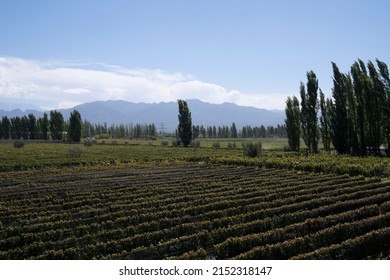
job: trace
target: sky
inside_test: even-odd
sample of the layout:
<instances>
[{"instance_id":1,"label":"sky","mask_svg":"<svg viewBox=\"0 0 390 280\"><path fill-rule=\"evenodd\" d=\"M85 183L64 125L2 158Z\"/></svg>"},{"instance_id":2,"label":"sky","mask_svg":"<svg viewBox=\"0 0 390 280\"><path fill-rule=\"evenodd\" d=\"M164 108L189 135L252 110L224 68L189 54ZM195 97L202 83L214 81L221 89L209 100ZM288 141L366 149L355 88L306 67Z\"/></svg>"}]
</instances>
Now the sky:
<instances>
[{"instance_id":1,"label":"sky","mask_svg":"<svg viewBox=\"0 0 390 280\"><path fill-rule=\"evenodd\" d=\"M319 81L319 86L327 96L331 96L332 80L331 60L336 62L342 72L348 72L351 65L359 58L366 62L377 58L390 64L390 0L355 1L335 0L267 0L125 0L62 0L0 0L0 104L16 102L30 104L46 109L68 108L81 103L99 100L126 100L136 102L162 102L196 98L213 103L231 102L242 105L268 109L284 109L287 96L298 95L300 81L306 82L306 73L311 70L315 72Z\"/></svg>"}]
</instances>

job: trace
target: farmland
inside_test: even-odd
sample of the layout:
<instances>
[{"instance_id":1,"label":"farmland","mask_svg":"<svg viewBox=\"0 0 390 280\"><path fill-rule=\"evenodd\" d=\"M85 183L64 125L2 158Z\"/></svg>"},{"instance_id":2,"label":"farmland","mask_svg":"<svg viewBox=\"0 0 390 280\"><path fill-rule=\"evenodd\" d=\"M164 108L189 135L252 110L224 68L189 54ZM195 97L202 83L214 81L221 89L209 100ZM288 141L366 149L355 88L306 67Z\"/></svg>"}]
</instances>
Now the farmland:
<instances>
[{"instance_id":1,"label":"farmland","mask_svg":"<svg viewBox=\"0 0 390 280\"><path fill-rule=\"evenodd\" d=\"M2 143L0 185L0 259L359 259L388 257L390 250L390 198L389 165L388 159L339 157L326 154L308 155L268 151L253 159L244 157L239 149L189 148L166 147L152 143L137 144L125 143L92 146L39 143L29 143L21 149L16 149L9 143Z\"/></svg>"}]
</instances>

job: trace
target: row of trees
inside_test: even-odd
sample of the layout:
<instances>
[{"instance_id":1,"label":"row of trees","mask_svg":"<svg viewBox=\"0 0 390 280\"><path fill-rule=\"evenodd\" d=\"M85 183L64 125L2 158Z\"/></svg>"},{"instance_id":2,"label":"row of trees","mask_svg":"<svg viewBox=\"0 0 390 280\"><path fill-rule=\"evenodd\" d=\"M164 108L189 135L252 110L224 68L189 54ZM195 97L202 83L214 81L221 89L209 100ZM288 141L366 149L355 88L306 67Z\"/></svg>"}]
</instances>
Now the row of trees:
<instances>
[{"instance_id":1,"label":"row of trees","mask_svg":"<svg viewBox=\"0 0 390 280\"><path fill-rule=\"evenodd\" d=\"M227 126L208 126L206 127L197 125L192 127L193 135L194 138L202 137L205 138L255 138L278 137L286 137L286 129L285 125L269 126L266 127L262 125L259 127L253 127L248 125L241 128L242 129L237 129L236 124L232 123L231 127Z\"/></svg>"},{"instance_id":2,"label":"row of trees","mask_svg":"<svg viewBox=\"0 0 390 280\"><path fill-rule=\"evenodd\" d=\"M296 96L287 98L285 111L287 135L290 149L296 151L300 149L300 137L302 137L306 145L311 152L318 152L318 142L321 137L325 150L329 151L332 143L338 154L348 154L364 156L369 155L379 155L382 145L386 147L387 155L390 148L390 79L387 64L377 59L375 64L370 61L366 64L360 59L351 66L349 73L341 73L335 62L332 62L333 76L332 98L325 98L324 94L318 86L318 79L313 71L308 71L306 87L301 81L300 88L300 102Z\"/></svg>"},{"instance_id":3,"label":"row of trees","mask_svg":"<svg viewBox=\"0 0 390 280\"><path fill-rule=\"evenodd\" d=\"M155 137L158 133L155 124L121 124L117 125L113 124L108 126L107 123L101 124L94 124L84 119L83 124L83 136L86 137L104 136L105 135L112 138L142 138Z\"/></svg>"},{"instance_id":4,"label":"row of trees","mask_svg":"<svg viewBox=\"0 0 390 280\"><path fill-rule=\"evenodd\" d=\"M259 127L244 126L241 130L238 130L235 123L230 126L207 126L207 127L196 125L192 125L192 117L186 101L182 100L178 100L179 113L178 116L179 124L176 133L177 139L185 146L189 146L192 140L199 137L204 138L254 138L277 137L284 137L287 135L286 126L277 125L277 127L269 126L267 128L263 125Z\"/></svg>"},{"instance_id":5,"label":"row of trees","mask_svg":"<svg viewBox=\"0 0 390 280\"><path fill-rule=\"evenodd\" d=\"M73 142L80 142L82 125L80 113L75 109L70 115L69 121L65 121L62 113L55 111L50 111L50 119L47 113L42 116L44 117L36 118L32 113L27 116L19 117L18 116L10 118L4 115L0 121L0 139L18 139L41 140L62 140L66 137Z\"/></svg>"},{"instance_id":6,"label":"row of trees","mask_svg":"<svg viewBox=\"0 0 390 280\"><path fill-rule=\"evenodd\" d=\"M73 142L80 142L81 137L95 137L99 136L103 137L122 138L131 137L138 138L153 137L157 136L157 130L154 124L119 124L121 125L94 124L86 120L82 121L80 113L75 109L71 114L69 120L65 121L61 112L55 111L50 111L50 119L46 112L43 117L37 118L32 114L26 116L9 118L4 115L0 121L0 139L18 139L41 140L70 140ZM191 115L187 103L183 100L178 100L179 110L179 125L176 134L184 146L188 146L192 140L199 137L216 138L251 138L282 137L286 137L286 126L262 126L258 127L246 126L238 130L234 122L231 126L198 126L192 125Z\"/></svg>"}]
</instances>

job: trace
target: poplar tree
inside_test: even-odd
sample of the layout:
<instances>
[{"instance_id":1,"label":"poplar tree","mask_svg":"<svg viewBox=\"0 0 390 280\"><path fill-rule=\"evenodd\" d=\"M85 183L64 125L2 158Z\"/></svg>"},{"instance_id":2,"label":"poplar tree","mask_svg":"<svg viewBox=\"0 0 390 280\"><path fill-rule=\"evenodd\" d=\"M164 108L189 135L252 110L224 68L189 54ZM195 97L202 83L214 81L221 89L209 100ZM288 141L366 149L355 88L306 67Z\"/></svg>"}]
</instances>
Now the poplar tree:
<instances>
[{"instance_id":1,"label":"poplar tree","mask_svg":"<svg viewBox=\"0 0 390 280\"><path fill-rule=\"evenodd\" d=\"M11 137L11 123L8 117L3 115L1 123L2 129L2 138L5 139L10 139Z\"/></svg>"},{"instance_id":2,"label":"poplar tree","mask_svg":"<svg viewBox=\"0 0 390 280\"><path fill-rule=\"evenodd\" d=\"M178 100L179 111L178 120L179 118L178 132L178 136L184 146L187 147L190 145L192 138L192 123L191 112L190 112L186 101L182 100Z\"/></svg>"},{"instance_id":3,"label":"poplar tree","mask_svg":"<svg viewBox=\"0 0 390 280\"><path fill-rule=\"evenodd\" d=\"M345 88L343 74L339 70L336 63L332 62L333 74L333 84L332 93L334 104L332 109L333 113L332 121L331 125L333 138L333 145L339 154L346 154L348 151L347 141L348 137L348 130L347 107L347 100L345 92Z\"/></svg>"},{"instance_id":4,"label":"poplar tree","mask_svg":"<svg viewBox=\"0 0 390 280\"><path fill-rule=\"evenodd\" d=\"M81 141L82 122L80 113L76 110L73 110L73 112L71 112L69 120L69 132L68 130L70 140L77 143Z\"/></svg>"},{"instance_id":5,"label":"poplar tree","mask_svg":"<svg viewBox=\"0 0 390 280\"><path fill-rule=\"evenodd\" d=\"M354 155L358 154L360 149L359 148L357 128L357 106L356 97L354 93L353 84L351 76L346 74L342 74L342 76L344 87L346 99L347 124L348 125L347 136L347 148L348 152L350 152Z\"/></svg>"},{"instance_id":6,"label":"poplar tree","mask_svg":"<svg viewBox=\"0 0 390 280\"><path fill-rule=\"evenodd\" d=\"M370 93L367 97L367 101L370 105L371 110L366 112L369 112L369 118L370 122L369 123L372 135L371 134L372 144L372 153L377 156L380 154L380 148L382 137L382 132L381 128L382 122L381 123L382 117L382 106L383 102L382 98L383 86L378 73L373 63L370 60L367 65L370 79Z\"/></svg>"},{"instance_id":7,"label":"poplar tree","mask_svg":"<svg viewBox=\"0 0 390 280\"><path fill-rule=\"evenodd\" d=\"M50 131L52 135L52 139L55 140L62 140L62 133L64 129L64 119L62 114L60 113L62 112L54 111L50 111Z\"/></svg>"},{"instance_id":8,"label":"poplar tree","mask_svg":"<svg viewBox=\"0 0 390 280\"><path fill-rule=\"evenodd\" d=\"M300 145L300 112L299 103L298 99L294 96L293 98L289 97L287 98L285 111L286 117L285 121L289 147L291 151L299 151Z\"/></svg>"},{"instance_id":9,"label":"poplar tree","mask_svg":"<svg viewBox=\"0 0 390 280\"><path fill-rule=\"evenodd\" d=\"M29 133L29 138L35 140L33 139L37 139L38 135L38 129L36 117L32 114L30 113L28 116L28 130L30 134Z\"/></svg>"},{"instance_id":10,"label":"poplar tree","mask_svg":"<svg viewBox=\"0 0 390 280\"><path fill-rule=\"evenodd\" d=\"M48 140L49 126L49 121L47 113L44 113L44 114L43 118L38 119L39 127L40 125L40 130L42 134L42 139L44 140Z\"/></svg>"},{"instance_id":11,"label":"poplar tree","mask_svg":"<svg viewBox=\"0 0 390 280\"><path fill-rule=\"evenodd\" d=\"M382 96L381 101L382 99L382 121L383 137L387 148L386 152L388 157L390 157L390 80L389 71L387 65L383 62L377 59L376 60L379 71L381 80L383 85L381 94Z\"/></svg>"},{"instance_id":12,"label":"poplar tree","mask_svg":"<svg viewBox=\"0 0 390 280\"><path fill-rule=\"evenodd\" d=\"M301 104L301 121L303 136L305 143L311 152L317 153L318 151L319 132L318 123L318 116L317 118L318 110L318 79L313 71L309 71L307 74L307 92L302 82L300 86Z\"/></svg>"},{"instance_id":13,"label":"poplar tree","mask_svg":"<svg viewBox=\"0 0 390 280\"><path fill-rule=\"evenodd\" d=\"M237 128L235 123L233 122L230 130L231 132L231 137L233 138L237 138L238 136Z\"/></svg>"},{"instance_id":14,"label":"poplar tree","mask_svg":"<svg viewBox=\"0 0 390 280\"><path fill-rule=\"evenodd\" d=\"M366 96L365 98L366 92L366 79L364 74L358 62L355 62L351 67L351 74L353 79L353 83L354 93L356 100L356 129L358 140L359 149L358 154L361 156L367 156L366 121L366 108L365 104Z\"/></svg>"},{"instance_id":15,"label":"poplar tree","mask_svg":"<svg viewBox=\"0 0 390 280\"><path fill-rule=\"evenodd\" d=\"M330 150L331 138L331 129L330 125L331 119L330 120L332 111L331 113L332 106L331 99L325 99L324 93L320 90L319 89L320 97L320 108L321 112L320 121L320 130L321 134L322 142L324 146L324 150L329 152Z\"/></svg>"}]
</instances>

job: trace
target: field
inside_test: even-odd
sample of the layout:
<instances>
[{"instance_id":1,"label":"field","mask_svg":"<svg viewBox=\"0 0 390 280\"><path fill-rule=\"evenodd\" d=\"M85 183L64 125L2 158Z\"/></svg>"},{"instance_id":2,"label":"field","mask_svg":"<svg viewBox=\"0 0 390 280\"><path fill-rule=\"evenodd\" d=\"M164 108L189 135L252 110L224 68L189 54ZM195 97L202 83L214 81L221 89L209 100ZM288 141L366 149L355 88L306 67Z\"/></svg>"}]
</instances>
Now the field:
<instances>
[{"instance_id":1,"label":"field","mask_svg":"<svg viewBox=\"0 0 390 280\"><path fill-rule=\"evenodd\" d=\"M1 154L0 193L0 259L350 259L387 258L390 253L390 197L389 164L388 159L339 157L325 154L305 155L268 151L253 159L244 157L239 149L185 148L164 147L156 143L120 143L91 146L39 143L29 143L21 149L14 148L11 143L0 143Z\"/></svg>"}]
</instances>

